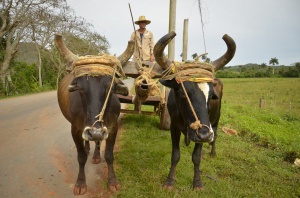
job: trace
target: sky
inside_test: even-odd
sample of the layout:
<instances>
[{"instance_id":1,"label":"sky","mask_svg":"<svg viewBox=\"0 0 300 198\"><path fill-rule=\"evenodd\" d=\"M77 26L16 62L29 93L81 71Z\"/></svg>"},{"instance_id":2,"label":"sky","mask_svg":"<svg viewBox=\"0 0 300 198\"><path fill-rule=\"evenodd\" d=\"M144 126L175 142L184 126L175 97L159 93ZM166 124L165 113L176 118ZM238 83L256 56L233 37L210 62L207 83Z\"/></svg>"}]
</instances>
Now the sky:
<instances>
[{"instance_id":1,"label":"sky","mask_svg":"<svg viewBox=\"0 0 300 198\"><path fill-rule=\"evenodd\" d=\"M241 65L252 63L262 64L263 63L269 64L270 59L275 57L279 60L279 65L284 65L288 66L296 62L300 62L300 0L201 0L202 9L202 18L204 26L204 33L207 55L211 60L215 60L224 54L227 48L225 43L222 39L223 34L227 34L235 40L237 48L235 56L227 66ZM128 4L130 4L133 15L134 21L138 20L139 16L143 15L152 22L146 28L153 33L155 42L168 33L169 25L169 12L170 0L165 0L67 0L68 5L75 10L76 15L84 18L94 26L96 32L106 37L110 44L109 52L112 54L120 55L125 49L133 31L133 27ZM176 0L176 16L175 59L177 61L181 61L183 34L183 27L184 19L189 19L188 30L188 59L191 60L194 53L201 54L205 52L202 30L201 20L198 3L198 0ZM167 55L167 46L165 52Z\"/></svg>"}]
</instances>

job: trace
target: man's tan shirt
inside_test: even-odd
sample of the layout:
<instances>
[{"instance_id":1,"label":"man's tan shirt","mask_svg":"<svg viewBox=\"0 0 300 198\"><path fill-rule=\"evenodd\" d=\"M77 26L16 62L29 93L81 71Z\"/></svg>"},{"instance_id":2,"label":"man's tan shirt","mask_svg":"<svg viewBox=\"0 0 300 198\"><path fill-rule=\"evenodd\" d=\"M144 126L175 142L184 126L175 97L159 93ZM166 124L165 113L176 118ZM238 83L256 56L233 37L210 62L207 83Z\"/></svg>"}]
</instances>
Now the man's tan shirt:
<instances>
[{"instance_id":1,"label":"man's tan shirt","mask_svg":"<svg viewBox=\"0 0 300 198\"><path fill-rule=\"evenodd\" d=\"M131 40L135 40L136 42L135 49L133 56L133 60L136 61L139 56L140 58L140 60L143 61L149 61L150 59L151 54L153 54L154 42L154 40L152 32L148 30L144 30L146 31L143 33L142 41L140 35L140 34L137 29L136 31L136 35L134 31L131 36ZM136 36L136 40L135 39Z\"/></svg>"}]
</instances>

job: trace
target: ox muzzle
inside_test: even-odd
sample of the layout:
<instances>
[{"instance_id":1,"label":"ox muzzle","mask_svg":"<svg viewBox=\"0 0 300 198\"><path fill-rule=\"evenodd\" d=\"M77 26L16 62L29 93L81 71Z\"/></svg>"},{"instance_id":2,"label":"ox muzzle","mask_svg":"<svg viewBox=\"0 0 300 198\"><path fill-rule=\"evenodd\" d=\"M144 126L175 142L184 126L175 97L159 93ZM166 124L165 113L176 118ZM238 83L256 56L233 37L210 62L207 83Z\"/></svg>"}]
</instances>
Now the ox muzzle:
<instances>
[{"instance_id":1,"label":"ox muzzle","mask_svg":"<svg viewBox=\"0 0 300 198\"><path fill-rule=\"evenodd\" d=\"M214 132L211 126L203 125L202 126L202 127L195 130L190 128L188 129L188 133L187 133L189 137L188 137L190 141L192 141L196 143L209 143L213 142L214 138Z\"/></svg>"},{"instance_id":2,"label":"ox muzzle","mask_svg":"<svg viewBox=\"0 0 300 198\"><path fill-rule=\"evenodd\" d=\"M107 127L103 126L105 127L100 128L90 127L85 127L82 134L82 138L87 141L99 141L106 140L108 137L108 133L109 135Z\"/></svg>"}]
</instances>

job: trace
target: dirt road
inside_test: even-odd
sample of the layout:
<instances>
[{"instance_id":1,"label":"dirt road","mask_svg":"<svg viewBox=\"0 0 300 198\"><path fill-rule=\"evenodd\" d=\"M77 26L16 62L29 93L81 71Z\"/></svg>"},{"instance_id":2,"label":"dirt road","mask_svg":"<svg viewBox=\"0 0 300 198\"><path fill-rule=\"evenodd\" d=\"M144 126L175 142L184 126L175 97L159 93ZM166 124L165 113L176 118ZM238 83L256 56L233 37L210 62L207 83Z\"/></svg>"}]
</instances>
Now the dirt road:
<instances>
[{"instance_id":1,"label":"dirt road","mask_svg":"<svg viewBox=\"0 0 300 198\"><path fill-rule=\"evenodd\" d=\"M64 118L59 109L56 95L56 91L48 92L13 98L0 100L0 133L1 137L0 152L0 197L64 197L73 197L73 188L78 172L78 165L76 148L71 136L70 127L70 123ZM106 163L102 163L95 165L91 163L92 153L90 154L85 168L88 188L88 192L83 197L98 197L102 193L107 194L107 192L100 191L100 189L106 189ZM131 81L126 83L132 84L132 78ZM95 145L92 143L92 150Z\"/></svg>"}]
</instances>

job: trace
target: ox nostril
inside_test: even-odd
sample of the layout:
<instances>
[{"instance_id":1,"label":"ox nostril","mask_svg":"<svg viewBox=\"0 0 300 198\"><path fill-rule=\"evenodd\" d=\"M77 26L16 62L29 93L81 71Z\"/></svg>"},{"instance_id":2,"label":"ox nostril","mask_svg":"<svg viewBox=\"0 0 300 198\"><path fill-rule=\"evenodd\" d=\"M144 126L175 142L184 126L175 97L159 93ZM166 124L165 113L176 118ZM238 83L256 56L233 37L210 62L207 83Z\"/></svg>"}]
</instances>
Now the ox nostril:
<instances>
[{"instance_id":1,"label":"ox nostril","mask_svg":"<svg viewBox=\"0 0 300 198\"><path fill-rule=\"evenodd\" d=\"M91 129L90 127L86 127L83 131L82 136L83 139L87 141L88 141L92 138Z\"/></svg>"},{"instance_id":2,"label":"ox nostril","mask_svg":"<svg viewBox=\"0 0 300 198\"><path fill-rule=\"evenodd\" d=\"M148 85L146 80L143 80L141 86L141 88L146 90L149 89Z\"/></svg>"}]
</instances>

